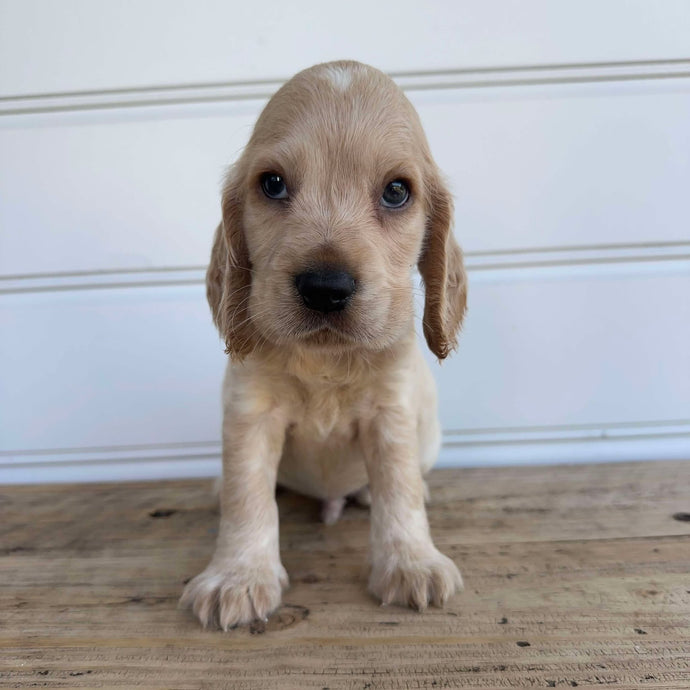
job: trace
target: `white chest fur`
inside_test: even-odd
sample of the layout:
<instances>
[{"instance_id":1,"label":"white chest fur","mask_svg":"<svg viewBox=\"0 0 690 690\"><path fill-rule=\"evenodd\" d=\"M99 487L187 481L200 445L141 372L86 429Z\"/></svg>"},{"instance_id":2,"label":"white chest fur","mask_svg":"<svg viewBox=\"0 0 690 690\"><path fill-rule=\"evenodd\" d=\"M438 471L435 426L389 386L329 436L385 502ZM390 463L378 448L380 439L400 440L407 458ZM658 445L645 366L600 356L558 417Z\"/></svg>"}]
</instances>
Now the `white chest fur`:
<instances>
[{"instance_id":1,"label":"white chest fur","mask_svg":"<svg viewBox=\"0 0 690 690\"><path fill-rule=\"evenodd\" d=\"M324 499L339 498L356 491L367 483L363 452L359 442L359 427L364 411L368 405L366 392L359 391L359 398L346 389L335 390L330 386L312 386L300 409L291 410L291 422L287 429L283 455L279 469L279 482L295 490Z\"/></svg>"}]
</instances>

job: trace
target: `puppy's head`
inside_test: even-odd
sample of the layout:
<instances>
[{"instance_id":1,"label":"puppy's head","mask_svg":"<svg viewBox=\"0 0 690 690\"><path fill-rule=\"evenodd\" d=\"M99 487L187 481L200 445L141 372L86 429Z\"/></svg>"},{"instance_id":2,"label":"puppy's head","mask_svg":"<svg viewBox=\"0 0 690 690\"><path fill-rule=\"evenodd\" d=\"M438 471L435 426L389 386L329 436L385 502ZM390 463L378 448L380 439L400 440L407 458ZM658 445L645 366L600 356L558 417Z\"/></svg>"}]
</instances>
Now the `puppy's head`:
<instances>
[{"instance_id":1,"label":"puppy's head","mask_svg":"<svg viewBox=\"0 0 690 690\"><path fill-rule=\"evenodd\" d=\"M340 350L359 348L380 350L394 343L409 327L413 311L411 271L417 265L426 287L423 330L431 351L443 359L454 346L465 308L466 284L461 252L452 235L452 200L434 163L417 114L400 89L383 73L354 61L321 64L297 74L272 97L259 118L246 149L227 177L222 200L223 218L217 232L207 282L209 303L230 355L242 358L263 342Z\"/></svg>"}]
</instances>

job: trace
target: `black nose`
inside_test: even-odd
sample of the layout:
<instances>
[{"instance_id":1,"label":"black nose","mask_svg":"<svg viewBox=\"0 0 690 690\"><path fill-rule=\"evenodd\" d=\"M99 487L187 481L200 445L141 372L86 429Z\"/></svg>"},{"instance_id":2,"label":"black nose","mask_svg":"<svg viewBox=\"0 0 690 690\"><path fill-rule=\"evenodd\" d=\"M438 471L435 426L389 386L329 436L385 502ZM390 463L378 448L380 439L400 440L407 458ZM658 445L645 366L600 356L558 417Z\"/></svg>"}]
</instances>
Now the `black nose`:
<instances>
[{"instance_id":1,"label":"black nose","mask_svg":"<svg viewBox=\"0 0 690 690\"><path fill-rule=\"evenodd\" d=\"M344 310L355 289L355 280L350 274L344 271L329 269L322 269L302 273L296 276L295 283L298 291L302 298L304 303L308 308L325 313Z\"/></svg>"}]
</instances>

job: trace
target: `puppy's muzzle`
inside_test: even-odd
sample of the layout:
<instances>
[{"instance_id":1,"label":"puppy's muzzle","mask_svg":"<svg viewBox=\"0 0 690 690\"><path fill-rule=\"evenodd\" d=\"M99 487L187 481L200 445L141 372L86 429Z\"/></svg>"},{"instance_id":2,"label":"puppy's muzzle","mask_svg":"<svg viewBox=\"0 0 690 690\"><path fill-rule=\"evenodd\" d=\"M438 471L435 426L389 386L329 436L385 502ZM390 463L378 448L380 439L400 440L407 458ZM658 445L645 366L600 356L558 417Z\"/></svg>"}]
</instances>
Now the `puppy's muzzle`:
<instances>
[{"instance_id":1,"label":"puppy's muzzle","mask_svg":"<svg viewBox=\"0 0 690 690\"><path fill-rule=\"evenodd\" d=\"M345 309L355 290L355 279L346 271L323 268L298 274L295 279L295 285L305 305L310 309L324 313L328 313Z\"/></svg>"}]
</instances>

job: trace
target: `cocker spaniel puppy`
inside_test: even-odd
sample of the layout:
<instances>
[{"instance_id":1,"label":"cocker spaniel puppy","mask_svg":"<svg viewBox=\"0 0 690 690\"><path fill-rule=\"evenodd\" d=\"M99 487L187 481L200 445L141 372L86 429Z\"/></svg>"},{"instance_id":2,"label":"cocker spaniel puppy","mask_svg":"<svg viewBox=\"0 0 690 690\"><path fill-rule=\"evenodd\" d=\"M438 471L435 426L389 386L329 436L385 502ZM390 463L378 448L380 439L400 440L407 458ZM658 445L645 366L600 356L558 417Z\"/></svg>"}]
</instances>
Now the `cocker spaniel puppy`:
<instances>
[{"instance_id":1,"label":"cocker spaniel puppy","mask_svg":"<svg viewBox=\"0 0 690 690\"><path fill-rule=\"evenodd\" d=\"M217 624L223 629L265 618L279 606L288 577L280 559L276 483L324 501L324 521L335 522L348 496L355 496L371 505L370 591L384 603L400 603L422 610L430 603L441 605L463 585L457 566L433 546L426 514L424 474L433 466L441 443L434 381L415 339L413 307L413 271L417 266L425 286L423 333L432 352L442 360L454 347L465 309L467 283L460 249L452 233L452 199L431 156L417 113L398 86L382 72L355 62L336 62L314 66L296 75L271 98L259 118L246 149L227 176L222 197L222 221L216 231L207 278L208 301L230 357L224 385L223 466L220 527L215 553L207 568L187 585L180 603L192 608L204 626Z\"/></svg>"}]
</instances>

